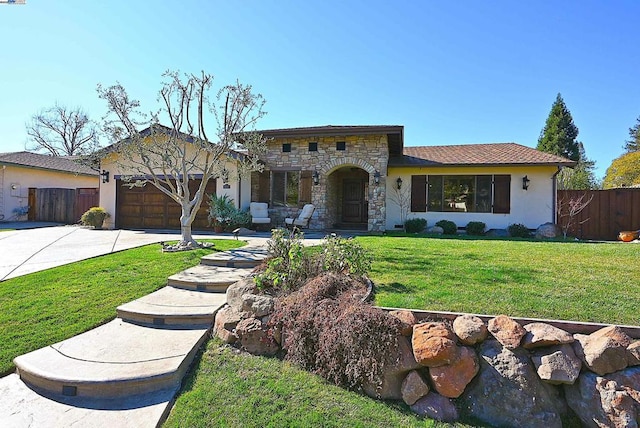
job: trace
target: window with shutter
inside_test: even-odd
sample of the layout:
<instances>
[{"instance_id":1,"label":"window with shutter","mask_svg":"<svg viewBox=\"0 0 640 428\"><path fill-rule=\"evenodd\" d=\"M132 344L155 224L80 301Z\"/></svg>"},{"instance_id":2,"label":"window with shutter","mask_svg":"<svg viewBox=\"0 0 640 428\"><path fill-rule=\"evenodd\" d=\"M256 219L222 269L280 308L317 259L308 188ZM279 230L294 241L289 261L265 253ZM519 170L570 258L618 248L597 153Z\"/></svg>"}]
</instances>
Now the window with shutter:
<instances>
[{"instance_id":1,"label":"window with shutter","mask_svg":"<svg viewBox=\"0 0 640 428\"><path fill-rule=\"evenodd\" d=\"M426 175L415 175L411 177L411 212L426 212L427 202L426 198L427 194L426 190L427 188L427 184Z\"/></svg>"}]
</instances>

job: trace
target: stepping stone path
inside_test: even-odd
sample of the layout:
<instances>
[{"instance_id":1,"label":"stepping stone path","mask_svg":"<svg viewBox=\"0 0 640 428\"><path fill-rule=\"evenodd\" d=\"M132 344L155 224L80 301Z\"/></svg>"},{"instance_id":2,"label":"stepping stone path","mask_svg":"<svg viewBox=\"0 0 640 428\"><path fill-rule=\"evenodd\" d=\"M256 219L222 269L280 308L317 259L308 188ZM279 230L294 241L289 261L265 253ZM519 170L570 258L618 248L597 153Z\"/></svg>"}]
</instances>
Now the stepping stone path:
<instances>
[{"instance_id":1,"label":"stepping stone path","mask_svg":"<svg viewBox=\"0 0 640 428\"><path fill-rule=\"evenodd\" d=\"M250 244L239 249L214 253L203 257L199 265L169 277L166 287L117 308L117 319L87 332L55 344L15 358L17 372L0 379L0 427L156 427L166 418L183 379L199 348L208 337L216 313L226 302L226 288L246 275L268 255L262 246Z\"/></svg>"}]
</instances>

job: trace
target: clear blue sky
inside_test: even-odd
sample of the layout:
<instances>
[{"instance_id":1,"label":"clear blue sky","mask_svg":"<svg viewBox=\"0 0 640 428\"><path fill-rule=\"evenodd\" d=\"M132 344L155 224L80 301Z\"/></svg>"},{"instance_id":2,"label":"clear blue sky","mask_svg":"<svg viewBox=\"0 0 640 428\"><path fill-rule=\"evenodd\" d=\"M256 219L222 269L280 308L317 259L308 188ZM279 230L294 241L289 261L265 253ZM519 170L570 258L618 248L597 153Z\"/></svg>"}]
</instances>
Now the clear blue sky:
<instances>
[{"instance_id":1,"label":"clear blue sky","mask_svg":"<svg viewBox=\"0 0 640 428\"><path fill-rule=\"evenodd\" d=\"M240 80L264 95L268 114L259 125L262 129L322 125L404 124L406 145L437 145L512 141L534 147L557 93L561 92L578 128L588 156L597 161L597 175L602 177L611 160L623 153L622 146L640 111L640 35L637 22L640 11L640 1L627 1L275 1L147 1L27 0L27 5L0 5L0 66L0 151L23 151L26 141L25 124L34 113L57 102L82 107L95 119L101 119L106 107L94 91L98 83L109 85L119 80L146 111L154 110L162 72L170 68L192 73L204 70L215 75L217 86Z\"/></svg>"}]
</instances>

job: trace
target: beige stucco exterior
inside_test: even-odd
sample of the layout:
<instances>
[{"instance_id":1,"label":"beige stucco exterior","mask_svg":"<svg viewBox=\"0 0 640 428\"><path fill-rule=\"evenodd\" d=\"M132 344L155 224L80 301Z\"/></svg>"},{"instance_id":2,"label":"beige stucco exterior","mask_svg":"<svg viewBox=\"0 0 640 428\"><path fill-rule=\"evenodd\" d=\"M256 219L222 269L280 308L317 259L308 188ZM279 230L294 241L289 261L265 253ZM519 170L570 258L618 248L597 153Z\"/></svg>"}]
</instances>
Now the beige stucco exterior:
<instances>
[{"instance_id":1,"label":"beige stucco exterior","mask_svg":"<svg viewBox=\"0 0 640 428\"><path fill-rule=\"evenodd\" d=\"M85 175L33 167L13 165L2 165L0 168L0 220L8 221L13 220L27 220L27 216L17 217L14 212L17 208L28 206L28 198L29 188L61 188L66 189L89 188L98 188L99 176Z\"/></svg>"},{"instance_id":2,"label":"beige stucco exterior","mask_svg":"<svg viewBox=\"0 0 640 428\"><path fill-rule=\"evenodd\" d=\"M403 188L411 188L411 175L473 175L506 174L511 175L510 208L510 214L503 214L464 212L409 212L408 218L423 218L427 220L427 226L433 226L438 221L444 219L453 221L460 227L464 227L469 221L480 221L485 223L488 229L505 229L509 224L520 223L532 229L536 228L542 223L555 221L554 204L555 192L553 179L558 170L555 165L547 166L515 166L473 167L429 167L411 168L403 167L389 168L388 177L389 186L394 186L398 176L403 180ZM395 225L400 224L400 209L398 205L392 198L387 197L387 209L386 228L394 231ZM522 178L526 175L530 181L528 189L524 190L522 186ZM391 195L394 190L390 189L387 194Z\"/></svg>"}]
</instances>

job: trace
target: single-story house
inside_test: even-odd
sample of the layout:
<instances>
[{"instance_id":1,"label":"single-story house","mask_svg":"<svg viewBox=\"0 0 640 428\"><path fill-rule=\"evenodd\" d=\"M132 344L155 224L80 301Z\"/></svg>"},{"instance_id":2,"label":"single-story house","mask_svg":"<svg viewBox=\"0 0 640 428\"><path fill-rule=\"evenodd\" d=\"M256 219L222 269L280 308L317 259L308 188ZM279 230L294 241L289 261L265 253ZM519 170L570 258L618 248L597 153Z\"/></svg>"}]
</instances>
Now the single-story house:
<instances>
[{"instance_id":1,"label":"single-story house","mask_svg":"<svg viewBox=\"0 0 640 428\"><path fill-rule=\"evenodd\" d=\"M272 226L282 225L285 217L295 216L304 204L313 203L316 209L309 225L310 229L361 229L377 232L396 229L408 218L425 218L430 226L442 219L452 220L460 227L471 221L482 221L490 228L506 228L509 224L518 223L534 228L543 223L555 221L556 177L561 168L575 166L573 161L514 143L480 144L449 146L404 146L404 127L395 125L375 126L326 126L265 130L260 132L268 139L266 154L261 157L265 170L252 173L250 177L215 179L210 186L210 192L229 195L241 209L246 209L252 201L268 203ZM121 179L127 172L114 170L111 182L101 184L100 205L112 213L110 227L176 227L175 220L170 219L180 212L176 205L150 185L132 189L121 185ZM117 168L105 159L101 167L106 170ZM202 213L198 225L203 226Z\"/></svg>"},{"instance_id":2,"label":"single-story house","mask_svg":"<svg viewBox=\"0 0 640 428\"><path fill-rule=\"evenodd\" d=\"M57 221L72 223L78 221L83 207L76 206L75 202L78 198L84 201L86 194L95 206L98 201L97 195L99 183L99 176L97 171L79 163L71 157L57 157L23 151L22 152L0 153L0 221L19 221L24 220ZM62 201L53 201L53 199L63 199L62 194L73 193L73 199L63 205L55 205ZM56 215L60 218L47 217ZM65 193L62 189L71 191Z\"/></svg>"}]
</instances>

